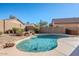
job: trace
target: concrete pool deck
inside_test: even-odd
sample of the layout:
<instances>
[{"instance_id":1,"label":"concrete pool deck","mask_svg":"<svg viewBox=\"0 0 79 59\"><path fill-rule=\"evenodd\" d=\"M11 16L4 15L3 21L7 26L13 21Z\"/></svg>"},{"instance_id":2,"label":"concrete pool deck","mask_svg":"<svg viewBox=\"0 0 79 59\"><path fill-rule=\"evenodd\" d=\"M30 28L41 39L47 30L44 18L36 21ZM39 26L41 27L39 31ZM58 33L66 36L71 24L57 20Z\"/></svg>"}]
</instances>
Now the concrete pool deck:
<instances>
[{"instance_id":1,"label":"concrete pool deck","mask_svg":"<svg viewBox=\"0 0 79 59\"><path fill-rule=\"evenodd\" d=\"M58 47L50 51L44 52L34 53L28 52L24 52L17 49L16 48L16 44L14 47L3 49L0 50L0 55L2 56L6 55L4 56L68 56L76 49L79 44L79 37L78 36L76 37L71 37L58 39ZM20 42L20 41L19 40L19 42Z\"/></svg>"}]
</instances>

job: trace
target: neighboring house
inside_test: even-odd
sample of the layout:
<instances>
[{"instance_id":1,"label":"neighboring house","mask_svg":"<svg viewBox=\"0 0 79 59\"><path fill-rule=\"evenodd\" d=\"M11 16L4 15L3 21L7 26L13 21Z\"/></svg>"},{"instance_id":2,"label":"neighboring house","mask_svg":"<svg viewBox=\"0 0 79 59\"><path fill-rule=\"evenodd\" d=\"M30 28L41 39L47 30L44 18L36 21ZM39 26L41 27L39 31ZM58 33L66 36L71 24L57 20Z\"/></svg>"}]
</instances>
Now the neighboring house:
<instances>
[{"instance_id":1,"label":"neighboring house","mask_svg":"<svg viewBox=\"0 0 79 59\"><path fill-rule=\"evenodd\" d=\"M13 28L13 27L17 28L21 28L24 29L25 28L25 24L18 19L14 18L15 19L10 19L0 20L0 31L3 32L7 31L8 30Z\"/></svg>"},{"instance_id":2,"label":"neighboring house","mask_svg":"<svg viewBox=\"0 0 79 59\"><path fill-rule=\"evenodd\" d=\"M56 27L59 28L57 27L61 28L59 27L63 28L61 31L61 32L69 34L75 34L73 35L78 34L79 34L78 32L79 30L79 18L62 18L60 19L54 19L52 20L52 24L53 26L51 27L56 28ZM59 31L57 30L59 29L56 30L55 28L55 32Z\"/></svg>"},{"instance_id":3,"label":"neighboring house","mask_svg":"<svg viewBox=\"0 0 79 59\"><path fill-rule=\"evenodd\" d=\"M79 27L79 18L63 18L59 19L53 19L52 22L53 27L54 26L58 26L68 28L75 27Z\"/></svg>"},{"instance_id":4,"label":"neighboring house","mask_svg":"<svg viewBox=\"0 0 79 59\"><path fill-rule=\"evenodd\" d=\"M25 31L32 30L36 29L35 28L35 25L33 24L26 24L25 27Z\"/></svg>"}]
</instances>

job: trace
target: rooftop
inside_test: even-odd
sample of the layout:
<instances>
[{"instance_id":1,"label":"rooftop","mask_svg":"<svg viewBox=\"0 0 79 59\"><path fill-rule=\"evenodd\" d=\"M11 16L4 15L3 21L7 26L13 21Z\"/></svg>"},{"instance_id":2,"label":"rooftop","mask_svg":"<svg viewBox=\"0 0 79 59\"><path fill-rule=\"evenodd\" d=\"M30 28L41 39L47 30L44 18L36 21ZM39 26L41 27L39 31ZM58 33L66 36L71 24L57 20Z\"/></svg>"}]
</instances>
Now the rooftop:
<instances>
[{"instance_id":1,"label":"rooftop","mask_svg":"<svg viewBox=\"0 0 79 59\"><path fill-rule=\"evenodd\" d=\"M52 19L52 22L57 23L79 23L79 18L61 18L57 19Z\"/></svg>"}]
</instances>

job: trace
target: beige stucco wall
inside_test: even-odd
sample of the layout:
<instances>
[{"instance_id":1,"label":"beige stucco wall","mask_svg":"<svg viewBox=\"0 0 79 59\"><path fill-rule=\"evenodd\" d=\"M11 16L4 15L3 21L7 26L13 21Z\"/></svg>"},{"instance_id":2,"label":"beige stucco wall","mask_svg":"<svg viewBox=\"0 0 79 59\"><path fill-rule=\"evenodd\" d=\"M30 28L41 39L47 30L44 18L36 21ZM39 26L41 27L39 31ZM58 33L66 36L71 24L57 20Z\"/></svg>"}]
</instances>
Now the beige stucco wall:
<instances>
[{"instance_id":1,"label":"beige stucco wall","mask_svg":"<svg viewBox=\"0 0 79 59\"><path fill-rule=\"evenodd\" d=\"M40 30L41 33L52 33L53 31L53 27L41 27Z\"/></svg>"},{"instance_id":2,"label":"beige stucco wall","mask_svg":"<svg viewBox=\"0 0 79 59\"><path fill-rule=\"evenodd\" d=\"M3 32L3 22L4 21L0 20L0 31Z\"/></svg>"},{"instance_id":3,"label":"beige stucco wall","mask_svg":"<svg viewBox=\"0 0 79 59\"><path fill-rule=\"evenodd\" d=\"M54 26L61 26L66 28L71 27L79 27L79 24L73 23L71 24L54 24Z\"/></svg>"},{"instance_id":4,"label":"beige stucco wall","mask_svg":"<svg viewBox=\"0 0 79 59\"><path fill-rule=\"evenodd\" d=\"M63 33L64 35L65 31L65 28L61 27L42 27L40 30L41 33L53 33L51 34L56 33Z\"/></svg>"},{"instance_id":5,"label":"beige stucco wall","mask_svg":"<svg viewBox=\"0 0 79 59\"><path fill-rule=\"evenodd\" d=\"M53 33L63 33L64 35L65 31L65 28L63 27L53 27Z\"/></svg>"},{"instance_id":6,"label":"beige stucco wall","mask_svg":"<svg viewBox=\"0 0 79 59\"><path fill-rule=\"evenodd\" d=\"M5 20L5 31L13 28L13 27L20 28L24 28L26 26L22 24L22 23L15 19L11 19L9 20ZM0 31L4 32L3 31L4 28L3 27L3 20L0 20Z\"/></svg>"}]
</instances>

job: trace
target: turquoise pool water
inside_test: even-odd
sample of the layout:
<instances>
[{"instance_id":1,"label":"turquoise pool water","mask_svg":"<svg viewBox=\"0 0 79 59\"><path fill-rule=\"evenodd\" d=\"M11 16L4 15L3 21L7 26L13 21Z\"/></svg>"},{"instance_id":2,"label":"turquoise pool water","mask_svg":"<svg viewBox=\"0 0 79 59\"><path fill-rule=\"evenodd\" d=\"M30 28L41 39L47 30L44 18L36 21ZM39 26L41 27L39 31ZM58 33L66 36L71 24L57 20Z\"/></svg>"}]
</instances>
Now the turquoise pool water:
<instances>
[{"instance_id":1,"label":"turquoise pool water","mask_svg":"<svg viewBox=\"0 0 79 59\"><path fill-rule=\"evenodd\" d=\"M61 38L66 36L54 35L37 35L37 36L30 38L32 39L25 40L17 44L16 47L18 49L25 52L42 52L51 50L57 47L58 46L57 42L58 38Z\"/></svg>"}]
</instances>

